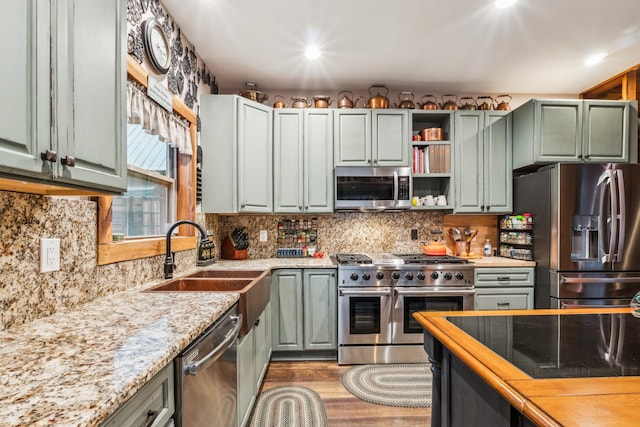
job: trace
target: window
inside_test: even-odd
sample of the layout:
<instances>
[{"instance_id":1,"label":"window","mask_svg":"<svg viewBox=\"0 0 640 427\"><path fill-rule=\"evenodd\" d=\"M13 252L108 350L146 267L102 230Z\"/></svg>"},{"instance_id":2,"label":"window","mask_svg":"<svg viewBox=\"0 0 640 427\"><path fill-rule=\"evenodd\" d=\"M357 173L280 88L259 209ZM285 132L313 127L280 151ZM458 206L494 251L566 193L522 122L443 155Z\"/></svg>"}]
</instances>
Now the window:
<instances>
[{"instance_id":1,"label":"window","mask_svg":"<svg viewBox=\"0 0 640 427\"><path fill-rule=\"evenodd\" d=\"M113 233L123 234L127 238L134 238L164 235L168 224L175 222L176 214L176 198L175 179L177 175L177 149L169 144L159 140L158 136L149 134L139 124L128 124L127 135L128 155L128 191L122 196L114 197L112 207L112 223Z\"/></svg>"},{"instance_id":2,"label":"window","mask_svg":"<svg viewBox=\"0 0 640 427\"><path fill-rule=\"evenodd\" d=\"M163 255L165 250L165 241L164 236L155 236L144 238L129 239L122 242L113 242L112 238L113 228L113 196L101 196L96 198L98 213L98 228L97 232L98 248L98 265L102 265L159 255ZM193 156L179 152L176 161L176 174L174 179L176 214L176 219L186 219L195 220L196 201L195 196L195 187L196 165ZM189 127L190 148L194 149L197 136L197 119L196 114L180 101L174 98L174 113L188 121ZM192 227L179 227L179 236L172 238L172 250L181 251L196 248L196 230ZM141 85L146 87L147 79L147 72L136 61L129 57L127 63L128 77Z\"/></svg>"}]
</instances>

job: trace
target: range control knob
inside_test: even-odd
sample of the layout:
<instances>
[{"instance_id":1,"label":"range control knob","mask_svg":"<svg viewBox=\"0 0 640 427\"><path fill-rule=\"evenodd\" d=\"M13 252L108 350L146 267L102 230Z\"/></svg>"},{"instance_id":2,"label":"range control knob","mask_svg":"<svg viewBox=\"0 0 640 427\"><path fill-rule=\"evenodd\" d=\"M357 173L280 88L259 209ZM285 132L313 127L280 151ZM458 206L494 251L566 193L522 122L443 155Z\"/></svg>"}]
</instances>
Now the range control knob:
<instances>
[{"instance_id":1,"label":"range control knob","mask_svg":"<svg viewBox=\"0 0 640 427\"><path fill-rule=\"evenodd\" d=\"M381 272L377 272L376 275L376 279L381 280L384 278L384 274Z\"/></svg>"},{"instance_id":2,"label":"range control knob","mask_svg":"<svg viewBox=\"0 0 640 427\"><path fill-rule=\"evenodd\" d=\"M414 274L409 272L405 274L405 279L410 280L412 280L414 276L412 275Z\"/></svg>"},{"instance_id":3,"label":"range control knob","mask_svg":"<svg viewBox=\"0 0 640 427\"><path fill-rule=\"evenodd\" d=\"M456 272L455 274L455 278L458 280L462 280L464 279L464 275L460 272Z\"/></svg>"},{"instance_id":4,"label":"range control knob","mask_svg":"<svg viewBox=\"0 0 640 427\"><path fill-rule=\"evenodd\" d=\"M368 273L363 273L362 275L362 279L365 280L369 280L370 278L370 274Z\"/></svg>"},{"instance_id":5,"label":"range control knob","mask_svg":"<svg viewBox=\"0 0 640 427\"><path fill-rule=\"evenodd\" d=\"M452 274L450 272L446 272L443 277L444 277L445 280L451 280L452 278Z\"/></svg>"},{"instance_id":6,"label":"range control knob","mask_svg":"<svg viewBox=\"0 0 640 427\"><path fill-rule=\"evenodd\" d=\"M358 276L359 277L357 273L351 273L350 278L350 279L354 281L358 280Z\"/></svg>"},{"instance_id":7,"label":"range control knob","mask_svg":"<svg viewBox=\"0 0 640 427\"><path fill-rule=\"evenodd\" d=\"M419 272L417 275L417 279L420 280L424 280L425 278L425 274L423 272Z\"/></svg>"},{"instance_id":8,"label":"range control knob","mask_svg":"<svg viewBox=\"0 0 640 427\"><path fill-rule=\"evenodd\" d=\"M396 280L399 279L400 275L397 271L394 271L392 274L392 279Z\"/></svg>"},{"instance_id":9,"label":"range control knob","mask_svg":"<svg viewBox=\"0 0 640 427\"><path fill-rule=\"evenodd\" d=\"M437 280L439 276L438 273L439 272L434 271L430 273L430 278L433 280Z\"/></svg>"}]
</instances>

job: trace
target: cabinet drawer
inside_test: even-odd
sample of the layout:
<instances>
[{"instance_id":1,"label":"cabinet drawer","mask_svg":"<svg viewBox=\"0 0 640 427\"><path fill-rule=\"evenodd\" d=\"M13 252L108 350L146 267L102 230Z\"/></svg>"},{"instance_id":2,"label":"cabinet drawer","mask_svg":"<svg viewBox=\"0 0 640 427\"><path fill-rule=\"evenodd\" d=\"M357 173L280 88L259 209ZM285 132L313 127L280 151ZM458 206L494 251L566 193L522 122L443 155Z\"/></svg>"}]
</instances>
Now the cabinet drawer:
<instances>
[{"instance_id":1,"label":"cabinet drawer","mask_svg":"<svg viewBox=\"0 0 640 427\"><path fill-rule=\"evenodd\" d=\"M512 288L506 289L494 288L477 290L475 298L475 310L502 310L525 309L533 309L533 288Z\"/></svg>"},{"instance_id":2,"label":"cabinet drawer","mask_svg":"<svg viewBox=\"0 0 640 427\"><path fill-rule=\"evenodd\" d=\"M521 267L517 268L476 268L475 273L475 287L499 287L516 286L521 287L534 286L534 269L531 267Z\"/></svg>"},{"instance_id":3,"label":"cabinet drawer","mask_svg":"<svg viewBox=\"0 0 640 427\"><path fill-rule=\"evenodd\" d=\"M172 362L145 385L114 414L101 425L117 427L146 425L146 422L156 413L155 421L150 426L166 426L175 412L174 391L174 374L173 364Z\"/></svg>"}]
</instances>

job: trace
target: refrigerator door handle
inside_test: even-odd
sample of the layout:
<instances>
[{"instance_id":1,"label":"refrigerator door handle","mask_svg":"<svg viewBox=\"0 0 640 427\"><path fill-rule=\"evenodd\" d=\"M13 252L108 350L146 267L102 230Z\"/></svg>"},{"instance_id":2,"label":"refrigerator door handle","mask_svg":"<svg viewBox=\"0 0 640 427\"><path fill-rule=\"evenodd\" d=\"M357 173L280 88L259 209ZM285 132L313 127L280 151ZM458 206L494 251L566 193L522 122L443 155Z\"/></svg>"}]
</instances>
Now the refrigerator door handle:
<instances>
[{"instance_id":1,"label":"refrigerator door handle","mask_svg":"<svg viewBox=\"0 0 640 427\"><path fill-rule=\"evenodd\" d=\"M616 252L615 252L613 261L616 262L622 261L625 243L625 238L626 224L625 217L626 207L625 203L626 197L624 179L624 174L622 170L616 168L615 173L617 184L617 195L618 199L617 212L615 217L618 225L618 239Z\"/></svg>"},{"instance_id":2,"label":"refrigerator door handle","mask_svg":"<svg viewBox=\"0 0 640 427\"><path fill-rule=\"evenodd\" d=\"M613 174L611 170L607 169L599 179L598 185L602 185L602 190L600 194L598 222L598 244L599 248L602 252L601 258L601 262L611 262L614 249L614 243L617 238L617 227L613 224L616 210L617 210L616 196L614 189ZM610 199L610 209L605 211L606 188L608 187ZM609 236L608 243L605 239L605 235ZM611 226L609 231L607 225Z\"/></svg>"}]
</instances>

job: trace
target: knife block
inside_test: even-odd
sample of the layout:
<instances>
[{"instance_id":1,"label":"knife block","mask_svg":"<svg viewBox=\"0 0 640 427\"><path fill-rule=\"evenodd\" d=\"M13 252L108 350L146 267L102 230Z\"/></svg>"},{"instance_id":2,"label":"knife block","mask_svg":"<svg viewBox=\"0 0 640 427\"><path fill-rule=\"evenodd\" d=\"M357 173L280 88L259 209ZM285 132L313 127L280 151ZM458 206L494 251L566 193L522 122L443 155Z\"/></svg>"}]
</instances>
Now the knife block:
<instances>
[{"instance_id":1,"label":"knife block","mask_svg":"<svg viewBox=\"0 0 640 427\"><path fill-rule=\"evenodd\" d=\"M239 250L235 249L233 242L230 236L226 236L222 242L221 251L221 258L229 260L240 260L247 259L247 249Z\"/></svg>"}]
</instances>

